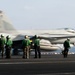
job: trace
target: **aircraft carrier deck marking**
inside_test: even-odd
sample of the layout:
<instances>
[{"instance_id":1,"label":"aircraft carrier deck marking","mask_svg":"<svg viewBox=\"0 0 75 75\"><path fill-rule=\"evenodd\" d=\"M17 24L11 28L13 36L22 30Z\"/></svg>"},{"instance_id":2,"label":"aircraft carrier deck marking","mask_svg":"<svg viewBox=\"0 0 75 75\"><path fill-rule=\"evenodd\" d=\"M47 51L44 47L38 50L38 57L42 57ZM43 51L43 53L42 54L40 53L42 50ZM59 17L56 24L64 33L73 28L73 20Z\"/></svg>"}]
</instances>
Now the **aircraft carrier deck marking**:
<instances>
[{"instance_id":1,"label":"aircraft carrier deck marking","mask_svg":"<svg viewBox=\"0 0 75 75\"><path fill-rule=\"evenodd\" d=\"M45 61L46 62L42 61L38 61L40 62L36 61L32 62L28 61L29 62L23 61L25 62L0 62L0 64L40 64L44 63L42 64L54 63L61 63L59 64L64 63L75 63L75 61L47 61L49 62Z\"/></svg>"},{"instance_id":2,"label":"aircraft carrier deck marking","mask_svg":"<svg viewBox=\"0 0 75 75\"><path fill-rule=\"evenodd\" d=\"M44 74L35 74L38 75L75 75L75 72L71 72L69 73L56 73Z\"/></svg>"}]
</instances>

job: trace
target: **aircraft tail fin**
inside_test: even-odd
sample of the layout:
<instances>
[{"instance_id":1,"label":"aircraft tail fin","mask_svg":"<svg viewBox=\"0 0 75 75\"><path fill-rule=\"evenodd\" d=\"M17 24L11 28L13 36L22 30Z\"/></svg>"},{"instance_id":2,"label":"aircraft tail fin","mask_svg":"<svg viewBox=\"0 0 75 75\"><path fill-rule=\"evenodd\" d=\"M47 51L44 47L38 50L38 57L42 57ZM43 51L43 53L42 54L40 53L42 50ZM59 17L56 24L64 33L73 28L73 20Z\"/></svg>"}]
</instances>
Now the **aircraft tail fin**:
<instances>
[{"instance_id":1,"label":"aircraft tail fin","mask_svg":"<svg viewBox=\"0 0 75 75\"><path fill-rule=\"evenodd\" d=\"M12 23L8 18L3 11L0 10L0 32L12 31L16 31L17 30L13 27Z\"/></svg>"}]
</instances>

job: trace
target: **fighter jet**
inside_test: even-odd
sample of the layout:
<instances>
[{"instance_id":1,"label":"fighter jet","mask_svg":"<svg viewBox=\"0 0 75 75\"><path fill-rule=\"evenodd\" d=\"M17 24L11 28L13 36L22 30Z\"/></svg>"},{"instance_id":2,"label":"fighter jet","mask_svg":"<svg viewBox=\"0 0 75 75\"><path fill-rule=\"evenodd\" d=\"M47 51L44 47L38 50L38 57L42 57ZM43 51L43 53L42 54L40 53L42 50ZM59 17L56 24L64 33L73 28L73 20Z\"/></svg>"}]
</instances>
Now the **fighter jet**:
<instances>
[{"instance_id":1,"label":"fighter jet","mask_svg":"<svg viewBox=\"0 0 75 75\"><path fill-rule=\"evenodd\" d=\"M25 35L28 35L31 40L34 40L34 35L37 35L40 40L40 46L41 50L52 51L60 49L61 47L56 44L63 44L64 41L68 38L69 38L71 43L74 44L75 42L75 30L74 29L66 28L61 29L49 30L16 30L13 26L11 22L8 18L3 11L0 10L0 36L2 34L6 37L8 34L10 36L13 41L13 49L17 48L15 49L21 49L22 40L23 40Z\"/></svg>"}]
</instances>

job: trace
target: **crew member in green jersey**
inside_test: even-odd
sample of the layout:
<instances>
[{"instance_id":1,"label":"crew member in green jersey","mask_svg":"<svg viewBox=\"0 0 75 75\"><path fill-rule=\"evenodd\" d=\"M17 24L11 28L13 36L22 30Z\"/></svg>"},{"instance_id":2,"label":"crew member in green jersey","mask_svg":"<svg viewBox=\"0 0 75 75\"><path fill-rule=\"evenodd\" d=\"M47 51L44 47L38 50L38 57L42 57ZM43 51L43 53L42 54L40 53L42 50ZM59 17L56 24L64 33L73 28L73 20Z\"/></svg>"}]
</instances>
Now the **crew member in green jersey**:
<instances>
[{"instance_id":1,"label":"crew member in green jersey","mask_svg":"<svg viewBox=\"0 0 75 75\"><path fill-rule=\"evenodd\" d=\"M65 39L63 46L64 44L64 52L63 50L64 57L67 57L70 46L70 40L69 37L66 41Z\"/></svg>"},{"instance_id":2,"label":"crew member in green jersey","mask_svg":"<svg viewBox=\"0 0 75 75\"><path fill-rule=\"evenodd\" d=\"M29 52L30 48L30 45L31 43L28 36L26 35L24 40L22 42L23 54L23 58L28 59L29 59L29 57L30 53L29 55L30 51Z\"/></svg>"},{"instance_id":3,"label":"crew member in green jersey","mask_svg":"<svg viewBox=\"0 0 75 75\"><path fill-rule=\"evenodd\" d=\"M0 50L2 58L3 58L4 51L5 47L5 39L3 35L1 33L0 44Z\"/></svg>"},{"instance_id":4,"label":"crew member in green jersey","mask_svg":"<svg viewBox=\"0 0 75 75\"><path fill-rule=\"evenodd\" d=\"M6 48L5 46L6 50L6 58L11 58L11 50L13 42L12 41L8 35L6 38Z\"/></svg>"},{"instance_id":5,"label":"crew member in green jersey","mask_svg":"<svg viewBox=\"0 0 75 75\"><path fill-rule=\"evenodd\" d=\"M35 40L34 40L35 58L37 58L37 56L39 56L39 58L41 58L41 51L40 51L40 39L38 39L37 35L35 35ZM38 54L38 55L37 55Z\"/></svg>"}]
</instances>

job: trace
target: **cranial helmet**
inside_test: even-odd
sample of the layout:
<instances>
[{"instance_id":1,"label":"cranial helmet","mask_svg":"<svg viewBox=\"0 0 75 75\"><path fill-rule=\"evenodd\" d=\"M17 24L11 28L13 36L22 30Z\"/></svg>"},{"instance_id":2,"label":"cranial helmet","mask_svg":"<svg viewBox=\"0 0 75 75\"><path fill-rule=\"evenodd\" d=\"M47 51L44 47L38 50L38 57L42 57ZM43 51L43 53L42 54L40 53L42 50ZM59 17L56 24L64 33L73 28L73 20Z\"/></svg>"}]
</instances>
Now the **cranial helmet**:
<instances>
[{"instance_id":1,"label":"cranial helmet","mask_svg":"<svg viewBox=\"0 0 75 75\"><path fill-rule=\"evenodd\" d=\"M1 34L1 37L5 36Z\"/></svg>"},{"instance_id":2,"label":"cranial helmet","mask_svg":"<svg viewBox=\"0 0 75 75\"><path fill-rule=\"evenodd\" d=\"M25 38L28 38L27 34L26 36L25 34Z\"/></svg>"},{"instance_id":3,"label":"cranial helmet","mask_svg":"<svg viewBox=\"0 0 75 75\"><path fill-rule=\"evenodd\" d=\"M68 41L71 41L69 40L71 39L67 38Z\"/></svg>"},{"instance_id":4,"label":"cranial helmet","mask_svg":"<svg viewBox=\"0 0 75 75\"><path fill-rule=\"evenodd\" d=\"M10 39L8 38L10 38L9 34L6 38Z\"/></svg>"},{"instance_id":5,"label":"cranial helmet","mask_svg":"<svg viewBox=\"0 0 75 75\"><path fill-rule=\"evenodd\" d=\"M35 38L38 38L37 34L36 36L35 34Z\"/></svg>"}]
</instances>

